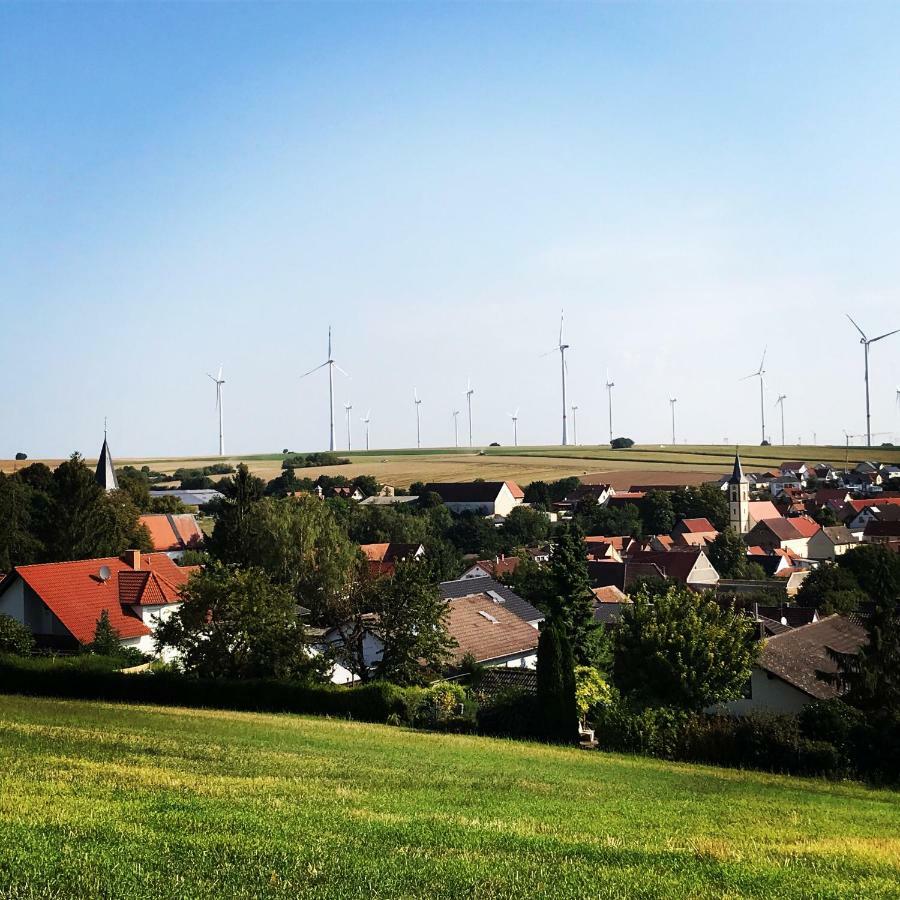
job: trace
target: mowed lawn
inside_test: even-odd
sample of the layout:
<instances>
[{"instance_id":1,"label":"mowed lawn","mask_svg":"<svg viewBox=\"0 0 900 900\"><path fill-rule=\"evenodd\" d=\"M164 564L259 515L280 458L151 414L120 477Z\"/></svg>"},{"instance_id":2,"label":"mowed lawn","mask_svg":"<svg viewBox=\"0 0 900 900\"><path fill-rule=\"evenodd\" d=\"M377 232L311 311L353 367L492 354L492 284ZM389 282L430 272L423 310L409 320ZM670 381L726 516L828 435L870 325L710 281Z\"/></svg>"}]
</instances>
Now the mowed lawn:
<instances>
[{"instance_id":1,"label":"mowed lawn","mask_svg":"<svg viewBox=\"0 0 900 900\"><path fill-rule=\"evenodd\" d=\"M900 794L863 788L480 738L438 735L324 719L129 706L0 696L0 897L109 897L509 898L518 897L900 897Z\"/></svg>"}]
</instances>

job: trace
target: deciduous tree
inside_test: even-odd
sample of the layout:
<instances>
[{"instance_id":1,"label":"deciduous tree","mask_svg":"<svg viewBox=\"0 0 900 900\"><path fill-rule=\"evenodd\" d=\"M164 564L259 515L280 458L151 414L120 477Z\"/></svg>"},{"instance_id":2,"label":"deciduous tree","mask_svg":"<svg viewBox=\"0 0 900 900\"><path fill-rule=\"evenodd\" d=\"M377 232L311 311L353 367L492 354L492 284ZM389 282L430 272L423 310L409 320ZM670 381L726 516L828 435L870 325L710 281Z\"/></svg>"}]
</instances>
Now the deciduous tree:
<instances>
[{"instance_id":1,"label":"deciduous tree","mask_svg":"<svg viewBox=\"0 0 900 900\"><path fill-rule=\"evenodd\" d=\"M694 710L701 710L712 704L740 697L760 649L753 626L748 618L721 607L706 595L673 585L666 593L655 596L653 602L643 593L636 594L633 603L625 607L614 639L614 683L629 699L640 705L674 706Z\"/></svg>"}]
</instances>

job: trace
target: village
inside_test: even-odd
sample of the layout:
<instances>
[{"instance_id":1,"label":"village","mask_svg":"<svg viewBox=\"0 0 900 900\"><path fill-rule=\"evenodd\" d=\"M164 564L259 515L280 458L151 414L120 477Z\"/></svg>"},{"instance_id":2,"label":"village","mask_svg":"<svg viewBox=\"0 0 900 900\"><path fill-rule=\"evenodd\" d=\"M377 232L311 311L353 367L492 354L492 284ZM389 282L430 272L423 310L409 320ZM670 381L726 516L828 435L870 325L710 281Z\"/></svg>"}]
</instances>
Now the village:
<instances>
[{"instance_id":1,"label":"village","mask_svg":"<svg viewBox=\"0 0 900 900\"><path fill-rule=\"evenodd\" d=\"M436 627L443 632L442 651L402 671L404 683L494 684L483 672L503 668L502 688L534 693L541 630L557 602L547 581L560 546L576 540L591 624L609 645L638 594L649 601L671 588L705 598L751 626L758 649L744 686L707 704L707 712L796 714L809 704L842 695L833 649L853 655L867 641L866 618L873 602L857 584L850 590L831 573L854 579L843 563L864 550L881 550L900 563L900 466L867 460L844 470L815 462L787 461L767 472L745 472L738 453L731 474L692 488L671 484L636 484L625 490L571 478L521 487L514 482L420 483L401 491L373 480L324 477L301 488L288 457L282 477L252 489L282 505L315 504L346 523L346 534L380 539L352 544L351 555L362 560L358 577L372 584L394 581L399 568L420 567L436 600L418 621L410 600L406 631ZM178 490L150 490L133 468L117 469L105 438L93 478L95 489L106 496L128 496L146 509L163 503L171 512L140 512L134 525L140 546L123 546L116 555L19 564L14 544L2 548L2 558L14 563L0 582L0 612L28 630L38 653L78 654L96 643L100 626L130 651L137 670L190 665L177 641L166 644L158 629L182 608L184 590L208 562L235 561L217 540L220 516L236 502L239 474L191 492L191 472ZM394 656L397 636L384 633L376 599L356 606L346 597L356 589L345 578L339 599L325 611L295 586L303 653L320 661L319 680L348 687L386 676L385 658ZM595 740L589 711L580 714L580 740ZM27 467L8 480L35 481L38 475ZM409 539L427 520L428 535L419 540ZM582 658L609 673L608 645L604 663Z\"/></svg>"}]
</instances>

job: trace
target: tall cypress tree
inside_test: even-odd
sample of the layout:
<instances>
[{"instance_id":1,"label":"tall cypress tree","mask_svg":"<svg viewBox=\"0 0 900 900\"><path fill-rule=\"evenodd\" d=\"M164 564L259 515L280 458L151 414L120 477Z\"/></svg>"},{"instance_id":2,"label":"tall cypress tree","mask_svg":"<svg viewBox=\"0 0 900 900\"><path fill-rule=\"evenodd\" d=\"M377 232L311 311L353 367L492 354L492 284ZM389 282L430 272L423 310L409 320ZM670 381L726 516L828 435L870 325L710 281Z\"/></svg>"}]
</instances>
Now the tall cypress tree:
<instances>
[{"instance_id":1,"label":"tall cypress tree","mask_svg":"<svg viewBox=\"0 0 900 900\"><path fill-rule=\"evenodd\" d=\"M594 621L594 604L588 575L586 551L581 530L575 523L564 523L559 528L556 535L549 568L554 595L547 598L547 606L551 617L563 627L576 662L580 664L592 664L592 637L597 628Z\"/></svg>"},{"instance_id":2,"label":"tall cypress tree","mask_svg":"<svg viewBox=\"0 0 900 900\"><path fill-rule=\"evenodd\" d=\"M544 624L539 640L537 666L537 694L541 735L544 739L555 742L572 743L578 739L578 722L575 689L575 669L571 646L562 625L553 619Z\"/></svg>"}]
</instances>

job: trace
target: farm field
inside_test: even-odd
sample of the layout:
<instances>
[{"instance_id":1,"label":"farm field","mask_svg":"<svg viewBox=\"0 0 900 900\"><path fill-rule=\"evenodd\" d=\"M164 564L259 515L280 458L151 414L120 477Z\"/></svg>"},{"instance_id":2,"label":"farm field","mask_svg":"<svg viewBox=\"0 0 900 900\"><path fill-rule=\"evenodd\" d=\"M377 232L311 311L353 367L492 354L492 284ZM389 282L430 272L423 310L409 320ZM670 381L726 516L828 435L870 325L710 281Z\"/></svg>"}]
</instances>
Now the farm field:
<instances>
[{"instance_id":1,"label":"farm field","mask_svg":"<svg viewBox=\"0 0 900 900\"><path fill-rule=\"evenodd\" d=\"M366 452L338 453L351 459L349 465L304 469L301 474L315 478L319 474L341 474L351 477L362 474L371 474L384 483L406 488L413 481L486 479L491 480L514 479L524 486L535 479L550 480L572 475L588 480L609 480L616 489L623 489L635 483L700 483L730 470L735 447L720 445L643 445L613 452L608 446L484 448L482 452L467 449L439 448L418 451L397 449ZM900 463L900 448L893 449L788 445L784 447L741 447L742 460L748 470L767 469L787 459L843 465L847 459L851 464L873 456L883 461ZM204 457L116 459L117 464L148 465L155 470L171 473L178 467L198 467L220 461L217 457ZM268 480L280 473L282 454L254 454L226 458L230 463L246 462L254 473ZM0 470L9 472L24 464L6 460L0 462ZM60 460L43 460L52 466Z\"/></svg>"},{"instance_id":2,"label":"farm field","mask_svg":"<svg viewBox=\"0 0 900 900\"><path fill-rule=\"evenodd\" d=\"M837 784L465 736L439 735L325 719L146 707L0 696L0 896L11 897L203 898L208 897L372 898L663 897L851 898L900 896L900 805L898 795L851 784Z\"/></svg>"}]
</instances>

